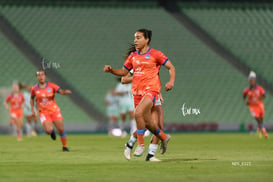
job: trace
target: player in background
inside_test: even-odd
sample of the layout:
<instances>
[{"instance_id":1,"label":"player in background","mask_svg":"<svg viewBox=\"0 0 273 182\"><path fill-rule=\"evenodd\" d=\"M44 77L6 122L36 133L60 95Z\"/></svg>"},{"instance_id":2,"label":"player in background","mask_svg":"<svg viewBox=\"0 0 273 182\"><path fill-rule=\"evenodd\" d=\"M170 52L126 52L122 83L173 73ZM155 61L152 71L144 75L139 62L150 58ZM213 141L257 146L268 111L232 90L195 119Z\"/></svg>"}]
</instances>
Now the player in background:
<instances>
[{"instance_id":1,"label":"player in background","mask_svg":"<svg viewBox=\"0 0 273 182\"><path fill-rule=\"evenodd\" d=\"M160 129L163 129L164 117L162 105L164 101L164 100L161 94L159 94L159 97L155 105L152 109L152 115L153 119L158 125ZM161 140L154 135L153 135L149 146L148 153L146 157L146 161L156 162L160 162L162 160L160 160L154 156L158 148L158 145L160 141ZM137 140L137 133L136 131L132 133L130 138L128 142L125 145L124 155L127 160L130 160L131 158L131 151L133 147ZM131 73L126 76L122 77L122 82L123 84L130 83L132 82L132 78L134 78L129 76L134 74ZM146 133L148 131L147 129Z\"/></svg>"},{"instance_id":2,"label":"player in background","mask_svg":"<svg viewBox=\"0 0 273 182\"><path fill-rule=\"evenodd\" d=\"M124 64L123 68L119 69L114 69L109 65L105 65L104 72L108 72L118 76L126 76L132 68L133 69L134 75L132 85L132 94L134 95L135 113L135 117L137 124L137 135L138 145L134 154L140 157L144 152L144 135L146 128L148 129L162 141L162 153L165 153L167 149L167 145L171 137L170 135L166 135L158 126L152 119L151 111L153 106L154 106L160 92L160 85L157 80L159 79L157 65L164 65L169 71L170 76L170 80L165 84L165 90L168 91L172 89L174 85L175 77L175 68L166 56L161 52L157 50L150 48L149 45L152 35L152 31L145 29L140 29L135 33L135 37L134 42L136 51L132 53L127 59Z\"/></svg>"},{"instance_id":3,"label":"player in background","mask_svg":"<svg viewBox=\"0 0 273 182\"><path fill-rule=\"evenodd\" d=\"M134 114L134 107L133 98L131 94L132 86L132 84L131 83L125 84L122 83L120 78L116 78L118 79L118 83L115 90L115 93L118 97L118 103L120 115L120 118L121 120L119 124L120 124L120 128L122 131L122 135L125 136L127 135L126 130L125 132L124 127L126 120L126 115L129 114L131 129L130 133L134 132L136 129Z\"/></svg>"},{"instance_id":4,"label":"player in background","mask_svg":"<svg viewBox=\"0 0 273 182\"><path fill-rule=\"evenodd\" d=\"M25 99L24 110L24 115L25 115L27 120L26 127L26 132L28 136L37 136L36 130L37 126L37 121L38 123L36 112L37 114L36 109L34 109L35 113L35 115L32 114L31 105L30 106L31 93L32 85L30 84L29 83L26 87L26 89L23 94ZM32 122L33 120L33 124Z\"/></svg>"},{"instance_id":5,"label":"player in background","mask_svg":"<svg viewBox=\"0 0 273 182\"><path fill-rule=\"evenodd\" d=\"M5 101L4 100L4 105L7 110L9 110L11 119L10 124L15 123L16 126L17 140L20 141L22 140L22 136L23 118L23 111L24 101L25 103L24 97L22 93L20 93L21 85L20 83L14 83L12 86L12 93L8 95Z\"/></svg>"},{"instance_id":6,"label":"player in background","mask_svg":"<svg viewBox=\"0 0 273 182\"><path fill-rule=\"evenodd\" d=\"M258 125L258 127L257 129L259 133L262 132L265 138L268 138L269 137L266 131L266 129L264 125L263 124L263 120L265 111L264 107L263 100L265 97L265 91L261 86L256 84L256 73L252 71L251 71L248 78L249 82L249 87L245 88L243 92L243 99L246 104L247 105L248 105L250 113L256 120Z\"/></svg>"},{"instance_id":7,"label":"player in background","mask_svg":"<svg viewBox=\"0 0 273 182\"><path fill-rule=\"evenodd\" d=\"M114 126L117 124L119 114L118 107L118 100L116 95L115 94L115 88L114 90L113 88L109 90L105 98L104 103L106 105L106 109L107 115L109 119L109 124L108 131L109 135L112 135L112 130L117 127Z\"/></svg>"},{"instance_id":8,"label":"player in background","mask_svg":"<svg viewBox=\"0 0 273 182\"><path fill-rule=\"evenodd\" d=\"M56 140L56 135L54 131L53 124L54 124L60 136L64 153L70 151L67 147L67 138L63 125L63 118L60 109L56 103L54 99L56 93L63 95L71 94L71 90L64 90L62 89L57 85L53 83L46 80L46 74L44 70L40 70L36 72L36 77L39 83L32 88L31 93L31 101L30 99L32 113L35 114L34 107L34 101L35 97L37 102L39 111L39 115L41 123L44 128L45 132L50 135L53 140Z\"/></svg>"}]
</instances>

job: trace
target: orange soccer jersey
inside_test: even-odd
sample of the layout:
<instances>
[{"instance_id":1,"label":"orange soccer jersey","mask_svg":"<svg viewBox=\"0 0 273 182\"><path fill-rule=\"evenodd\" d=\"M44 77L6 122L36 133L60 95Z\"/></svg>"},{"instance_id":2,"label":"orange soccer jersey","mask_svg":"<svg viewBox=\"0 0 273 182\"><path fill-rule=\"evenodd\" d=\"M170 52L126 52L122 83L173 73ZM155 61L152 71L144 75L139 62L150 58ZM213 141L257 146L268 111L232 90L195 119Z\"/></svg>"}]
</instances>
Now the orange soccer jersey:
<instances>
[{"instance_id":1,"label":"orange soccer jersey","mask_svg":"<svg viewBox=\"0 0 273 182\"><path fill-rule=\"evenodd\" d=\"M41 122L43 123L48 121L61 120L62 120L62 118L60 110L54 99L55 95L60 89L61 88L57 85L53 83L49 82L47 82L47 84L45 88L40 88L39 84L35 85L32 89L31 94L32 96L36 97L37 102L39 110L39 114Z\"/></svg>"},{"instance_id":2,"label":"orange soccer jersey","mask_svg":"<svg viewBox=\"0 0 273 182\"><path fill-rule=\"evenodd\" d=\"M263 118L264 114L264 106L263 102L260 98L264 95L265 95L265 91L261 86L257 85L254 89L246 88L243 93L243 96L248 98L249 108L249 110L253 117L259 117Z\"/></svg>"},{"instance_id":3,"label":"orange soccer jersey","mask_svg":"<svg viewBox=\"0 0 273 182\"><path fill-rule=\"evenodd\" d=\"M11 118L18 118L23 117L23 112L22 105L24 102L24 98L23 94L20 93L19 96L16 97L12 94L8 95L7 99L6 97L6 102L9 103L10 103L10 114Z\"/></svg>"},{"instance_id":4,"label":"orange soccer jersey","mask_svg":"<svg viewBox=\"0 0 273 182\"><path fill-rule=\"evenodd\" d=\"M150 48L149 49L146 53L142 54L141 54L137 51L133 52L127 59L124 64L124 66L129 72L132 68L134 72L134 74L132 84L132 94L135 95L143 95L147 92L153 92L160 93L160 88L161 86L159 77L158 72L159 72L159 68L161 65L165 65L169 59L161 52L157 50Z\"/></svg>"}]
</instances>

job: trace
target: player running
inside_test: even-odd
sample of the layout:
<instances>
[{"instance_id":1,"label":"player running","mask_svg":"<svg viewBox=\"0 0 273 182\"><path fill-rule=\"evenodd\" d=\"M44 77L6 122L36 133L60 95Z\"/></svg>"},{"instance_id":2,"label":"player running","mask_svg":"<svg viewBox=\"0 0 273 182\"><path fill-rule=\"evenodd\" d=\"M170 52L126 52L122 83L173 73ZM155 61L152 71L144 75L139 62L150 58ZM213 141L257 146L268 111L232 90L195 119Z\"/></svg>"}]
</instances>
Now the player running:
<instances>
[{"instance_id":1,"label":"player running","mask_svg":"<svg viewBox=\"0 0 273 182\"><path fill-rule=\"evenodd\" d=\"M151 111L153 106L154 106L160 92L160 85L157 80L159 79L157 65L164 65L169 71L170 75L170 79L165 86L165 90L168 91L172 89L174 85L175 77L175 68L166 56L161 52L157 50L150 48L149 45L152 35L152 31L144 29L140 29L135 33L135 37L134 42L136 51L132 53L127 59L124 64L123 68L119 69L114 69L109 65L105 65L104 72L109 72L115 75L120 76L124 76L128 74L131 69L133 69L134 75L132 85L132 94L134 95L135 113L135 117L137 124L137 135L138 145L135 152L135 155L140 156L144 153L144 138L145 128L148 129L162 141L162 153L165 153L167 149L167 145L171 137L170 135L166 135L158 126L152 119Z\"/></svg>"},{"instance_id":2,"label":"player running","mask_svg":"<svg viewBox=\"0 0 273 182\"><path fill-rule=\"evenodd\" d=\"M43 126L46 133L51 135L52 140L56 140L56 135L53 128L53 122L60 136L63 148L62 148L64 152L69 152L69 149L67 147L67 138L63 125L63 118L60 110L54 99L56 93L63 95L71 94L71 90L64 90L62 89L57 85L51 82L46 81L46 74L44 70L40 70L36 72L36 76L39 83L32 88L31 93L31 108L33 115L35 114L34 107L34 98L36 98L39 110L39 115L42 126Z\"/></svg>"},{"instance_id":3,"label":"player running","mask_svg":"<svg viewBox=\"0 0 273 182\"><path fill-rule=\"evenodd\" d=\"M257 129L259 133L262 132L265 138L268 138L269 137L263 124L263 119L265 111L264 108L263 100L265 97L265 90L260 86L256 84L256 76L255 72L251 71L248 78L249 82L249 87L244 89L243 94L243 98L245 103L249 106L249 110L251 114L256 120L258 124L258 128Z\"/></svg>"},{"instance_id":4,"label":"player running","mask_svg":"<svg viewBox=\"0 0 273 182\"><path fill-rule=\"evenodd\" d=\"M38 120L37 121L36 109L35 111L35 115L32 114L31 105L30 106L31 92L32 86L33 85L29 84L26 86L26 90L23 94L25 99L24 110L23 110L27 120L26 128L26 132L28 136L36 136L37 134L35 130ZM32 121L34 121L33 125L32 126Z\"/></svg>"},{"instance_id":5,"label":"player running","mask_svg":"<svg viewBox=\"0 0 273 182\"><path fill-rule=\"evenodd\" d=\"M14 83L12 87L12 93L8 95L8 96L4 102L4 105L7 110L9 110L10 114L11 121L10 122L11 124L15 123L16 126L17 140L20 141L22 140L22 136L23 118L23 112L24 100L25 102L24 97L22 93L20 93L20 84L18 83Z\"/></svg>"}]
</instances>

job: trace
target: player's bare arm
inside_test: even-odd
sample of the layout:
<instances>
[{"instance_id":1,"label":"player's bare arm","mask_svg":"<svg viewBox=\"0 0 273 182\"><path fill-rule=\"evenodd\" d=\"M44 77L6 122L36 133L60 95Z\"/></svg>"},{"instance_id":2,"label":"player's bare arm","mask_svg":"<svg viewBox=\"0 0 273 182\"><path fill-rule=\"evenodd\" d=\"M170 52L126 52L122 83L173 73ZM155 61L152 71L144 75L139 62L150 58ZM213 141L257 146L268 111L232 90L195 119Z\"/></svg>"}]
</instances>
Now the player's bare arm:
<instances>
[{"instance_id":1,"label":"player's bare arm","mask_svg":"<svg viewBox=\"0 0 273 182\"><path fill-rule=\"evenodd\" d=\"M117 76L125 76L130 72L124 68L118 69L114 69L109 65L105 65L103 70L104 72L108 72L113 74Z\"/></svg>"},{"instance_id":2,"label":"player's bare arm","mask_svg":"<svg viewBox=\"0 0 273 182\"><path fill-rule=\"evenodd\" d=\"M133 78L129 72L127 75L122 77L121 80L122 85L123 84L127 84L132 82Z\"/></svg>"},{"instance_id":3,"label":"player's bare arm","mask_svg":"<svg viewBox=\"0 0 273 182\"><path fill-rule=\"evenodd\" d=\"M3 103L6 109L9 110L9 105L5 100Z\"/></svg>"},{"instance_id":4,"label":"player's bare arm","mask_svg":"<svg viewBox=\"0 0 273 182\"><path fill-rule=\"evenodd\" d=\"M73 93L69 90L67 90L61 89L57 92L62 95L67 95Z\"/></svg>"},{"instance_id":5,"label":"player's bare arm","mask_svg":"<svg viewBox=\"0 0 273 182\"><path fill-rule=\"evenodd\" d=\"M171 90L174 86L176 71L175 73L175 68L171 62L169 60L165 65L165 66L169 71L170 76L170 80L165 84L165 90L167 91Z\"/></svg>"}]
</instances>

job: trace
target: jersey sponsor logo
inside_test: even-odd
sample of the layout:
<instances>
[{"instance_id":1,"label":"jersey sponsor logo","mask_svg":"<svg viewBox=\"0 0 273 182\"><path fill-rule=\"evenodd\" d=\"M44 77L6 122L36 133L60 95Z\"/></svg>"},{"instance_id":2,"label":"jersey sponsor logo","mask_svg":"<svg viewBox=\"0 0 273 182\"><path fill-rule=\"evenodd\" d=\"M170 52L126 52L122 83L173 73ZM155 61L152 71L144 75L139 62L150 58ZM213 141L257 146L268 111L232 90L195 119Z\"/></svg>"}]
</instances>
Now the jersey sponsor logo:
<instances>
[{"instance_id":1,"label":"jersey sponsor logo","mask_svg":"<svg viewBox=\"0 0 273 182\"><path fill-rule=\"evenodd\" d=\"M137 72L141 71L141 67L137 66L135 69L135 72Z\"/></svg>"},{"instance_id":2,"label":"jersey sponsor logo","mask_svg":"<svg viewBox=\"0 0 273 182\"><path fill-rule=\"evenodd\" d=\"M147 54L145 57L145 59L150 59L151 55L150 57L150 54Z\"/></svg>"}]
</instances>

